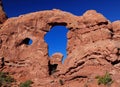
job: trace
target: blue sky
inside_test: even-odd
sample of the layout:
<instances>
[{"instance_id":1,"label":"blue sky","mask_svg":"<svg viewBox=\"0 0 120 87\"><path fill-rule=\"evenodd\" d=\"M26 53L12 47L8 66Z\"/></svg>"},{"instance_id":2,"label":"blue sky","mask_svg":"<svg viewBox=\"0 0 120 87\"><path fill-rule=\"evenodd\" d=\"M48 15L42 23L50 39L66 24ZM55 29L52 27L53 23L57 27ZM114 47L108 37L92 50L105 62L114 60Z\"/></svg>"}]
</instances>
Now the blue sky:
<instances>
[{"instance_id":1,"label":"blue sky","mask_svg":"<svg viewBox=\"0 0 120 87\"><path fill-rule=\"evenodd\" d=\"M56 9L60 9L64 11L66 11L79 16L83 14L86 11L92 9L96 10L98 12L102 13L105 17L111 21L119 20L120 18L120 0L3 0L4 9L7 14L8 17L14 17L18 16L22 14L25 14L38 11L46 10L50 10L56 8ZM55 26L45 37L46 42L49 44L49 55L51 55L56 52L60 52L64 54L65 58L66 56L66 42L67 44L66 34L68 30L64 27L62 26ZM59 37L59 41L58 39Z\"/></svg>"}]
</instances>

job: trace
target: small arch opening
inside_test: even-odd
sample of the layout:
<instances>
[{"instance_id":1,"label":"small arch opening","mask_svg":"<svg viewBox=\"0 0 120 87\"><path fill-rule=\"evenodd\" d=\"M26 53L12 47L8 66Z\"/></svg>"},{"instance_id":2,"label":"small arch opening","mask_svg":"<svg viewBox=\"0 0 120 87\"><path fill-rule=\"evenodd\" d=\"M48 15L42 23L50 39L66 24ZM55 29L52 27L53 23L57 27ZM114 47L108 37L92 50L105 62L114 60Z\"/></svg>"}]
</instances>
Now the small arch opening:
<instances>
[{"instance_id":1,"label":"small arch opening","mask_svg":"<svg viewBox=\"0 0 120 87\"><path fill-rule=\"evenodd\" d=\"M62 53L64 57L63 58L62 62L64 62L65 58L66 60L67 54L66 50L67 46L67 35L68 29L64 26L55 26L45 35L44 39L45 41L48 45L48 52L49 56L52 56L54 53L58 52Z\"/></svg>"},{"instance_id":2,"label":"small arch opening","mask_svg":"<svg viewBox=\"0 0 120 87\"><path fill-rule=\"evenodd\" d=\"M49 75L51 75L55 73L57 68L58 64L50 64L50 61L49 63Z\"/></svg>"},{"instance_id":3,"label":"small arch opening","mask_svg":"<svg viewBox=\"0 0 120 87\"><path fill-rule=\"evenodd\" d=\"M33 41L33 40L29 38L25 38L22 42L22 44L31 45L32 45Z\"/></svg>"}]
</instances>

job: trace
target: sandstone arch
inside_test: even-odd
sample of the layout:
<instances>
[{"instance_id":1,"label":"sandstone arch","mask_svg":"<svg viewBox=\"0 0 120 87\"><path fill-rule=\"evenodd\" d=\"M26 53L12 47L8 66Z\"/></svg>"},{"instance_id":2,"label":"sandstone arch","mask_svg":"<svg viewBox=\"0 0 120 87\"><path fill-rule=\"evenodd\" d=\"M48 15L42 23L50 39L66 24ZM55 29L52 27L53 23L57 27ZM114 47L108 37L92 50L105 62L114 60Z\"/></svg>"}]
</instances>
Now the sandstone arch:
<instances>
[{"instance_id":1,"label":"sandstone arch","mask_svg":"<svg viewBox=\"0 0 120 87\"><path fill-rule=\"evenodd\" d=\"M52 10L37 12L19 16L20 17L11 18L7 19L4 23L1 24L0 37L0 57L4 58L4 64L5 62L4 71L9 71L14 77L16 79L21 82L30 79L34 82L33 87L51 87L55 86L56 87L60 86L59 83L59 79L63 79L65 83L64 82L64 86L77 87L80 85L82 86L80 87L84 87L84 83L90 79L94 82L89 83L89 85L97 85L97 83L95 83L94 77L98 74L102 74L107 71L111 72L115 80L115 84L120 84L119 82L117 82L120 78L119 72L120 72L118 68L120 62L119 53L119 47L120 49L119 40L119 31L120 27L119 25L119 21L112 23L108 20L102 15L93 10L90 10L84 13L83 16L76 16L72 14L59 10L53 9L55 10ZM44 40L44 37L47 32L55 25L59 25L66 26L69 30L67 37L68 38L67 49L68 55L65 64L60 64L62 55L60 54L55 54L52 56L54 60L49 59L47 45ZM49 76L49 64L55 63L58 64L57 71L53 76ZM21 42L26 38L31 38L33 41L32 45L29 46L23 43L21 45ZM54 81L53 85L49 82ZM116 72L114 74L112 71ZM71 84L66 84L69 82Z\"/></svg>"}]
</instances>

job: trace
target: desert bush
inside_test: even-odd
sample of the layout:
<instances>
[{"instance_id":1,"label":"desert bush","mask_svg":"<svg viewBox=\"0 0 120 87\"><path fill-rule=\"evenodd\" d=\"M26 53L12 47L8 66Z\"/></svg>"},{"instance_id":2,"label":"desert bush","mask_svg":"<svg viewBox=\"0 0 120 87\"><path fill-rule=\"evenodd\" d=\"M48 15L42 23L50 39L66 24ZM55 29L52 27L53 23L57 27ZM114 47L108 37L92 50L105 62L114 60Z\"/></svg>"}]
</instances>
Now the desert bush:
<instances>
[{"instance_id":1,"label":"desert bush","mask_svg":"<svg viewBox=\"0 0 120 87\"><path fill-rule=\"evenodd\" d=\"M14 78L13 78L8 74L10 73L4 72L0 72L0 87L11 87L11 84L15 81Z\"/></svg>"},{"instance_id":2,"label":"desert bush","mask_svg":"<svg viewBox=\"0 0 120 87\"><path fill-rule=\"evenodd\" d=\"M30 86L33 82L30 80L28 80L22 83L21 82L19 87L32 87Z\"/></svg>"},{"instance_id":3,"label":"desert bush","mask_svg":"<svg viewBox=\"0 0 120 87\"><path fill-rule=\"evenodd\" d=\"M113 81L109 73L107 71L104 76L99 76L95 77L98 79L98 85L102 84L107 85L107 84L111 84Z\"/></svg>"}]
</instances>

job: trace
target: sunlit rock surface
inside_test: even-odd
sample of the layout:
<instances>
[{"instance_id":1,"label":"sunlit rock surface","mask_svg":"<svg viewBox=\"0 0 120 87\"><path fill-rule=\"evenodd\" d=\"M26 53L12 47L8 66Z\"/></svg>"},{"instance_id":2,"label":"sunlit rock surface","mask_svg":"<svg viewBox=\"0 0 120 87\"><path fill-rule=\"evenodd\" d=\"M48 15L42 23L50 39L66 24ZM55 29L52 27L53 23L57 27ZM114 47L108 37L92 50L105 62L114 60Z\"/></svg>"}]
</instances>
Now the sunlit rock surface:
<instances>
[{"instance_id":1,"label":"sunlit rock surface","mask_svg":"<svg viewBox=\"0 0 120 87\"><path fill-rule=\"evenodd\" d=\"M7 19L7 17L4 11L3 12L2 1L0 0L0 27L1 27L3 22Z\"/></svg>"},{"instance_id":2,"label":"sunlit rock surface","mask_svg":"<svg viewBox=\"0 0 120 87\"><path fill-rule=\"evenodd\" d=\"M81 16L76 16L70 13L55 9L51 10L42 11L28 14L13 18L9 18L5 22L6 16L0 8L0 21L1 25L0 36L0 55L1 63L0 61L1 66L0 70L7 72L16 79L16 84L29 80L33 81L32 87L106 87L106 85L98 85L97 81L96 76L100 76L105 74L107 72L109 73L113 81L110 85L110 87L120 87L120 20L112 23L108 20L101 14L93 10L89 10ZM60 53L56 53L50 58L48 55L48 45L44 42L44 37L48 31L49 32L52 27L58 25L65 26L70 30L67 34L67 53L68 55L63 65L62 60L63 55ZM28 43L30 39L34 42L30 45ZM10 86L13 87L15 86Z\"/></svg>"}]
</instances>

